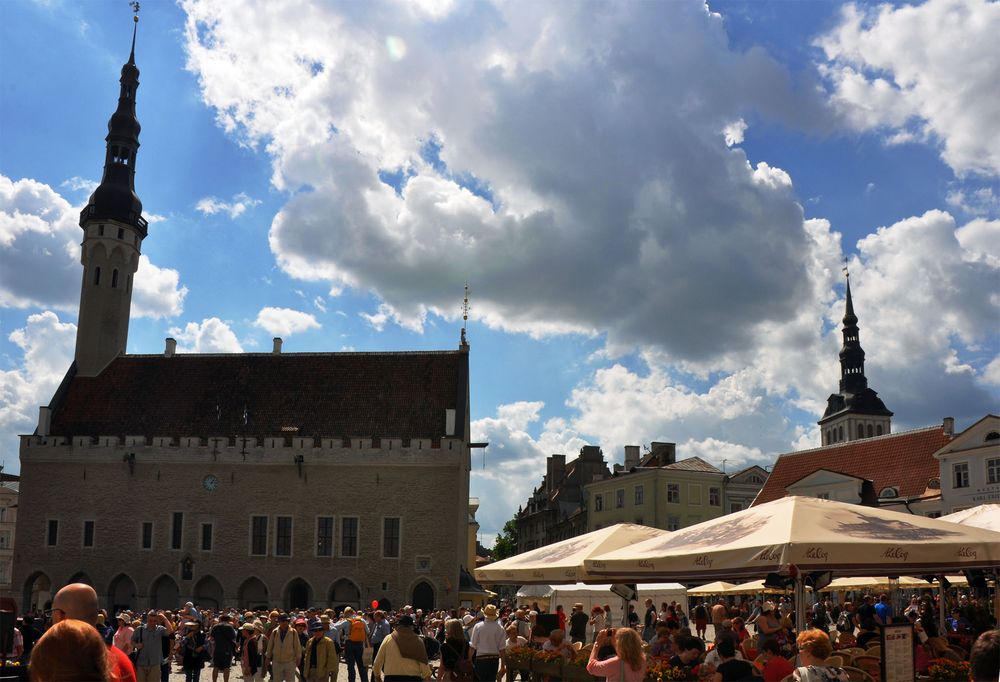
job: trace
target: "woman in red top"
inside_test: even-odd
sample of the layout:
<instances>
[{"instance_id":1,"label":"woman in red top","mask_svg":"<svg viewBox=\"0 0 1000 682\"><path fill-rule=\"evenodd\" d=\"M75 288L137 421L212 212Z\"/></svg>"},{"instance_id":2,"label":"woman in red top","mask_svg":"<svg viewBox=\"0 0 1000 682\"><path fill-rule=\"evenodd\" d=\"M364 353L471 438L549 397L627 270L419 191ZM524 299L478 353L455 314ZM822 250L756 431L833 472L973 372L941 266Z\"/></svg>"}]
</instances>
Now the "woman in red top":
<instances>
[{"instance_id":1,"label":"woman in red top","mask_svg":"<svg viewBox=\"0 0 1000 682\"><path fill-rule=\"evenodd\" d=\"M762 651L759 658L758 669L760 669L763 675L764 682L779 682L787 676L793 673L794 667L787 659L782 656L780 646L777 640L771 639L764 642L761 646Z\"/></svg>"}]
</instances>

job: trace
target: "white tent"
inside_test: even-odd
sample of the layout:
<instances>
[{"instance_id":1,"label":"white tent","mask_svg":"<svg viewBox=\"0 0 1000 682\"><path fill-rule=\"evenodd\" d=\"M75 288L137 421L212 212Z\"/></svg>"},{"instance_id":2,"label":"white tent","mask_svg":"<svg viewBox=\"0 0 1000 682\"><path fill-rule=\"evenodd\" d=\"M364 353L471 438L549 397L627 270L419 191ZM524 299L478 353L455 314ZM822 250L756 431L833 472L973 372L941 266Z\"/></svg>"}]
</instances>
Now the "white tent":
<instances>
[{"instance_id":1,"label":"white tent","mask_svg":"<svg viewBox=\"0 0 1000 682\"><path fill-rule=\"evenodd\" d=\"M1000 532L1000 503L984 504L940 517L939 520Z\"/></svg>"},{"instance_id":2,"label":"white tent","mask_svg":"<svg viewBox=\"0 0 1000 682\"><path fill-rule=\"evenodd\" d=\"M610 624L622 623L622 599L610 591L611 584L590 585L582 583L559 585L524 585L517 592L517 604L530 606L536 600L540 607L551 612L555 611L556 606L562 605L566 613L570 613L575 603L583 603L585 613L589 614L595 605L611 605ZM662 603L678 602L687 613L687 591L683 585L676 583L645 583L637 586L638 595L637 599L640 604L647 598L651 598L658 612ZM643 610L637 607L641 619Z\"/></svg>"},{"instance_id":3,"label":"white tent","mask_svg":"<svg viewBox=\"0 0 1000 682\"><path fill-rule=\"evenodd\" d=\"M635 524L618 524L548 545L475 569L476 578L482 584L524 584L539 583L543 584L564 583L568 580L595 582L600 581L586 573L583 563L587 557L627 546L651 539L668 535L668 531Z\"/></svg>"}]
</instances>

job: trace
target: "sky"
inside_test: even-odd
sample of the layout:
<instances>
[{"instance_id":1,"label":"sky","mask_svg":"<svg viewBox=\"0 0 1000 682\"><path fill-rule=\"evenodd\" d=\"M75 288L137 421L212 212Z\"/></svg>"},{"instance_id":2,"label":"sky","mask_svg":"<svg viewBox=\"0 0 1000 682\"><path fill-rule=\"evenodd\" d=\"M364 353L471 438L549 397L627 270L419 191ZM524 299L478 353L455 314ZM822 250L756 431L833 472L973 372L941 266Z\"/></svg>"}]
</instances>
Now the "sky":
<instances>
[{"instance_id":1,"label":"sky","mask_svg":"<svg viewBox=\"0 0 1000 682\"><path fill-rule=\"evenodd\" d=\"M699 456L729 471L773 461L778 453L819 446L818 418L837 385L845 264L849 269L870 384L894 413L894 431L933 425L952 415L961 429L1000 406L1000 54L1000 3L978 0L880 4L825 2L621 2L408 0L400 2L149 0L142 3L136 50L140 138L135 184L150 225L135 283L128 353L160 353L168 335L186 352L268 352L272 336L284 338L284 352L454 349L458 347L464 284L469 283L473 437L491 445L474 456L471 484L486 545L540 481L546 456L598 443L609 462L622 461L624 445L675 441L679 458ZM17 434L30 432L72 360L80 281L78 212L101 176L106 129L131 39L132 13L124 0L10 0L0 3L0 456L7 471L17 471Z\"/></svg>"}]
</instances>

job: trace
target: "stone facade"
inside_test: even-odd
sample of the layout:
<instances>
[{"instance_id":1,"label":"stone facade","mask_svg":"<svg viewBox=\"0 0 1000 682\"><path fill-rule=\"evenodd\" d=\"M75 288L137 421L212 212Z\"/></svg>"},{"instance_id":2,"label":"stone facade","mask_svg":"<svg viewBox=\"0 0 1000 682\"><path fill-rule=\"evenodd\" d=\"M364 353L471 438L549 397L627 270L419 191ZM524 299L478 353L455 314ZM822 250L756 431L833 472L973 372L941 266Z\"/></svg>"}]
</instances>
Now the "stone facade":
<instances>
[{"instance_id":1,"label":"stone facade","mask_svg":"<svg viewBox=\"0 0 1000 682\"><path fill-rule=\"evenodd\" d=\"M378 449L360 438L351 449L329 440L318 449L302 438L290 448L273 442L244 447L172 447L74 442L67 438L24 436L21 443L22 499L15 568L23 604L29 608L33 589L46 582L58 587L74 580L94 585L106 609L173 607L189 599L199 604L242 607L269 604L284 606L366 604L379 599L394 605L425 602L428 594L436 606L450 605L455 599L460 566L466 562L468 530L467 511L469 450L461 440L444 439L433 449L430 441L414 441L405 449L398 440L383 440ZM332 557L318 557L318 516L335 518ZM254 515L268 517L266 556L252 556L251 519ZM383 523L385 518L400 518L398 559L384 557ZM358 518L357 556L344 557L341 536L345 516ZM277 517L292 517L290 556L278 556ZM174 514L183 514L179 548L172 547ZM143 548L143 523L152 523L150 547ZM93 521L91 547L85 546L85 523ZM203 548L204 524L211 524L209 549ZM49 546L50 522L58 522L54 546Z\"/></svg>"},{"instance_id":2,"label":"stone facade","mask_svg":"<svg viewBox=\"0 0 1000 682\"><path fill-rule=\"evenodd\" d=\"M959 434L946 446L934 454L940 465L940 513L945 515L983 504L1000 504L1000 418L996 415L987 415Z\"/></svg>"}]
</instances>

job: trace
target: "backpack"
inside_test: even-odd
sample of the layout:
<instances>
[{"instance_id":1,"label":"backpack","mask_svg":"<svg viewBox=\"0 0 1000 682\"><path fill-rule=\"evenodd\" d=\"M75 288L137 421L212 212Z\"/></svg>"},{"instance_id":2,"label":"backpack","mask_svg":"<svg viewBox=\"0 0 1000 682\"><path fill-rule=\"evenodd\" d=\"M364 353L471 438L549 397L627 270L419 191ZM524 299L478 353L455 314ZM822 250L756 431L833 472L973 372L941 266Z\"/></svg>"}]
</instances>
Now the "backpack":
<instances>
[{"instance_id":1,"label":"backpack","mask_svg":"<svg viewBox=\"0 0 1000 682\"><path fill-rule=\"evenodd\" d=\"M848 611L842 611L837 621L836 626L836 630L840 632L851 632L853 628L849 620Z\"/></svg>"},{"instance_id":2,"label":"backpack","mask_svg":"<svg viewBox=\"0 0 1000 682\"><path fill-rule=\"evenodd\" d=\"M366 639L366 628L363 620L359 618L353 618L351 622L349 633L349 640L353 642L364 642Z\"/></svg>"}]
</instances>

